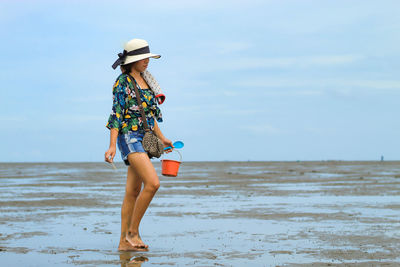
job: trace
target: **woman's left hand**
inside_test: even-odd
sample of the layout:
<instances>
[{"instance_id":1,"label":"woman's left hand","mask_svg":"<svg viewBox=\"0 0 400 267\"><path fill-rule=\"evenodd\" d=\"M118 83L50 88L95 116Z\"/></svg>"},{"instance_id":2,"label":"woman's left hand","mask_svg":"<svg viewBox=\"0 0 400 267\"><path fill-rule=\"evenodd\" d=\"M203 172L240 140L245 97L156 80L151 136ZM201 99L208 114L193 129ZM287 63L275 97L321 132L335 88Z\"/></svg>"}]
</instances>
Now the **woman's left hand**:
<instances>
[{"instance_id":1,"label":"woman's left hand","mask_svg":"<svg viewBox=\"0 0 400 267\"><path fill-rule=\"evenodd\" d=\"M172 147L172 148L174 147L171 140L170 140L166 138L165 138L161 140L164 146L164 148L168 147ZM166 151L164 152L168 153L172 152L173 149L164 150Z\"/></svg>"}]
</instances>

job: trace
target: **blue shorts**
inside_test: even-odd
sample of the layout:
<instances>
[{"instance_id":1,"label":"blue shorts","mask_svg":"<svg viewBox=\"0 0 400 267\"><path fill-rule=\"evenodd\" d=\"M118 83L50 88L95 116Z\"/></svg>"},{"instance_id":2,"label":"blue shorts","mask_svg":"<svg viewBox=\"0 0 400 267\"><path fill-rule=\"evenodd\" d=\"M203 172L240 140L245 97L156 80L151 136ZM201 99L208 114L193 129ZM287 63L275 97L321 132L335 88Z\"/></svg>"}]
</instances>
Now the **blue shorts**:
<instances>
[{"instance_id":1,"label":"blue shorts","mask_svg":"<svg viewBox=\"0 0 400 267\"><path fill-rule=\"evenodd\" d=\"M129 132L126 134L122 134L118 135L117 141L118 147L121 153L121 156L125 164L125 165L129 166L128 156L130 153L141 152L146 153L142 145L142 141L144 134L144 133L136 131L131 131L133 132Z\"/></svg>"}]
</instances>

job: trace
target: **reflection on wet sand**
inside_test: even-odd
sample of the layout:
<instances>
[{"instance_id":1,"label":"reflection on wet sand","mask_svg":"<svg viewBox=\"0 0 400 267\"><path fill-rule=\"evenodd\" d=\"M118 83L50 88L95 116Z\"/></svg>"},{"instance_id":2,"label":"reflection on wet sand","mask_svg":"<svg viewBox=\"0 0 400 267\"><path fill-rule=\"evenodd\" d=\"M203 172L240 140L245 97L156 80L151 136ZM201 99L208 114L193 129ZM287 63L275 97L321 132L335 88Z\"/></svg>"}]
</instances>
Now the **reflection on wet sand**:
<instances>
[{"instance_id":1,"label":"reflection on wet sand","mask_svg":"<svg viewBox=\"0 0 400 267\"><path fill-rule=\"evenodd\" d=\"M138 256L132 255L132 252L122 252L121 251L120 256L121 267L140 267L142 264L143 263L148 261L149 259L146 257L142 256Z\"/></svg>"},{"instance_id":2,"label":"reflection on wet sand","mask_svg":"<svg viewBox=\"0 0 400 267\"><path fill-rule=\"evenodd\" d=\"M143 240L151 246L147 252L117 252L120 232L120 210L124 192L126 170L122 163L117 165L117 172L103 163L14 163L0 164L0 263L5 266L26 266L27 261L36 266L131 266L135 265L248 266L294 265L299 266L322 266L346 264L399 266L400 262L400 162L234 162L182 163L178 177L160 177L161 187L143 219L141 231ZM160 172L160 165L156 162L156 169Z\"/></svg>"}]
</instances>

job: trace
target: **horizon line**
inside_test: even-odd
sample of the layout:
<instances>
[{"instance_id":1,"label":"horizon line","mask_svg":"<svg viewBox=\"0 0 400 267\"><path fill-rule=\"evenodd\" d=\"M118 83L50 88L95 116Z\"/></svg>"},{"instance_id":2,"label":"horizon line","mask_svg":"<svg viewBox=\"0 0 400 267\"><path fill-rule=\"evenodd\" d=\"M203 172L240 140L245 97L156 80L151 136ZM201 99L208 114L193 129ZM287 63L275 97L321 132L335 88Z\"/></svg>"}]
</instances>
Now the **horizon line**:
<instances>
[{"instance_id":1,"label":"horizon line","mask_svg":"<svg viewBox=\"0 0 400 267\"><path fill-rule=\"evenodd\" d=\"M205 163L209 162L213 163L230 162L254 162L252 163L261 162L396 162L400 161L400 160L396 159L392 160L355 160L357 159L352 160L332 159L326 160L196 160L182 161L182 163L200 163L204 162ZM108 163L104 161L0 161L0 164L4 164L17 163L15 164L24 163L34 164L53 163L104 163ZM116 164L125 163L122 161L113 162ZM156 160L152 160L152 162L157 162Z\"/></svg>"}]
</instances>

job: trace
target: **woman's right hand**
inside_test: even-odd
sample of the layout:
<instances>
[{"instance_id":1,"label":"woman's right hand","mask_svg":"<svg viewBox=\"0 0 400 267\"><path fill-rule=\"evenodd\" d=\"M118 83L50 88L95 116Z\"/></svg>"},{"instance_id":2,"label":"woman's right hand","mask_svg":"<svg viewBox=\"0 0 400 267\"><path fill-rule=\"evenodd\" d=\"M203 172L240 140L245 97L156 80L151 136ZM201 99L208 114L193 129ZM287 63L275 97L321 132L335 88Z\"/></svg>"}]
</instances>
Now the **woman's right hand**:
<instances>
[{"instance_id":1,"label":"woman's right hand","mask_svg":"<svg viewBox=\"0 0 400 267\"><path fill-rule=\"evenodd\" d=\"M116 153L116 148L115 146L111 146L105 153L105 161L111 163L113 162L113 159Z\"/></svg>"}]
</instances>

